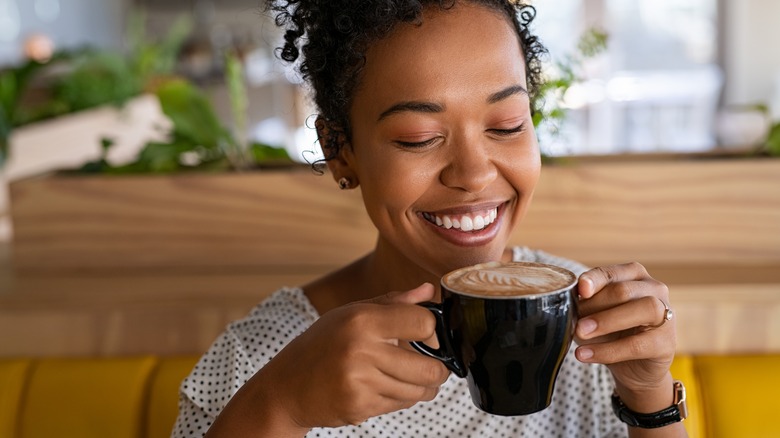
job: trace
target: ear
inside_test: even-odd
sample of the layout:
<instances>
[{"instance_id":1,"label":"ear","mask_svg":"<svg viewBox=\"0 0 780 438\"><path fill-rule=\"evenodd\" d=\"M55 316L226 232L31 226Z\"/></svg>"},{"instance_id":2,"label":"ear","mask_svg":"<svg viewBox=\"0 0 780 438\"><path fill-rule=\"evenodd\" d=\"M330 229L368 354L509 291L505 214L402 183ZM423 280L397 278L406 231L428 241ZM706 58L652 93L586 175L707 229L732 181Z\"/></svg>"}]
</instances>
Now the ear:
<instances>
[{"instance_id":1,"label":"ear","mask_svg":"<svg viewBox=\"0 0 780 438\"><path fill-rule=\"evenodd\" d=\"M350 182L352 188L356 187L359 183L354 167L354 156L352 152L352 147L348 140L343 128L335 123L328 121L320 116L315 122L315 126L317 133L319 142L326 158L326 163L335 181L339 181L342 178L347 178Z\"/></svg>"}]
</instances>

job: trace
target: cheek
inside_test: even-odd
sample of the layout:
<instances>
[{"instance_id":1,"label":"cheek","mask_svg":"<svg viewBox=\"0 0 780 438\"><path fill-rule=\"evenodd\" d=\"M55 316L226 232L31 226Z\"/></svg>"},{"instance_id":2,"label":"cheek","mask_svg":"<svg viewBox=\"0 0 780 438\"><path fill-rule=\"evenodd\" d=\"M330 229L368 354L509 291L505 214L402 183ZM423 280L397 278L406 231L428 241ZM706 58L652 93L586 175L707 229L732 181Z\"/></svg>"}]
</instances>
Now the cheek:
<instances>
[{"instance_id":1,"label":"cheek","mask_svg":"<svg viewBox=\"0 0 780 438\"><path fill-rule=\"evenodd\" d=\"M436 166L419 165L413 156L396 157L389 153L389 156L384 156L363 164L360 168L360 173L365 176L364 193L367 203L371 203L375 207L393 211L406 210L420 198L430 187L435 176L432 171Z\"/></svg>"},{"instance_id":2,"label":"cheek","mask_svg":"<svg viewBox=\"0 0 780 438\"><path fill-rule=\"evenodd\" d=\"M527 140L511 146L505 150L501 157L495 161L498 165L503 175L518 191L527 192L534 189L538 181L541 171L541 158L536 140L532 136ZM529 135L536 135L532 133Z\"/></svg>"}]
</instances>

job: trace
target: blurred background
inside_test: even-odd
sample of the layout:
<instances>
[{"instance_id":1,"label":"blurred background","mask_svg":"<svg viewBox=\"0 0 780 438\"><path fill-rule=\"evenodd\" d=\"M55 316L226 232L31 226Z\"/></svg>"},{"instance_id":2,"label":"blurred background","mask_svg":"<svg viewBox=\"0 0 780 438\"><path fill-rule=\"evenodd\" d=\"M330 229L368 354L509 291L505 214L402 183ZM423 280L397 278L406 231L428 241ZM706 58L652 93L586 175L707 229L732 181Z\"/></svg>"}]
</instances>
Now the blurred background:
<instances>
[{"instance_id":1,"label":"blurred background","mask_svg":"<svg viewBox=\"0 0 780 438\"><path fill-rule=\"evenodd\" d=\"M257 0L0 0L0 436L168 436L176 414L176 389L195 361L230 321L236 320L278 287L304 284L367 253L376 241L375 230L365 212L359 191L340 191L329 176L315 177L307 164L319 158L311 117L315 112L295 70L274 56L282 35ZM779 436L770 418L780 383L777 374L780 346L780 98L780 0L532 0L539 13L534 26L550 53L544 69L548 80L534 114L542 151L550 161L536 190L533 207L509 243L537 248L596 266L638 259L673 291L679 366L697 370L706 406L710 434L695 433L696 420L685 422L692 437ZM96 435L40 429L86 418L80 429ZM127 358L144 372L107 369ZM70 364L80 377L75 379L56 358L83 358ZM147 426L149 434L118 434ZM14 434L15 427L40 433ZM94 419L105 419L99 433Z\"/></svg>"},{"instance_id":2,"label":"blurred background","mask_svg":"<svg viewBox=\"0 0 780 438\"><path fill-rule=\"evenodd\" d=\"M558 83L548 91L538 131L545 156L681 153L726 153L750 150L763 144L773 124L780 119L780 51L772 48L778 38L776 24L780 16L780 2L768 0L534 0L539 15L534 27L550 51L546 74ZM126 103L137 93L150 92L159 77L181 76L196 87L209 102L220 126L226 126L232 136L222 143L251 144L284 150L293 161L312 161L320 157L309 117L315 113L294 69L274 56L282 35L255 0L0 0L0 70L22 70L32 60L45 64L62 53L77 60L61 70L77 69L81 51L94 50L102 53L101 67L119 76L124 73L103 55L127 57L131 79L141 78L143 85L123 92L113 85L112 103ZM16 142L10 142L0 176L9 182L55 169L79 167L97 159L114 165L132 162L149 140L160 139L158 126L173 117L154 102L139 101L127 112L144 114L145 126L135 125L130 139L111 140L110 148L98 140L62 139L55 144L22 147L26 124L90 106L88 101L66 110L53 105L24 114L9 126L19 129ZM6 212L7 193L0 189L0 239L8 240L11 232ZM209 162L198 150L177 155L178 161ZM70 83L71 95L82 98L90 79ZM240 84L229 84L230 58L238 64ZM36 101L35 80L20 100ZM136 72L146 67L145 76Z\"/></svg>"},{"instance_id":3,"label":"blurred background","mask_svg":"<svg viewBox=\"0 0 780 438\"><path fill-rule=\"evenodd\" d=\"M551 70L555 61L576 55L579 37L589 29L600 29L609 36L606 50L576 64L579 83L568 90L565 101L569 120L560 126L556 137L544 143L550 155L669 151L698 151L724 147L743 147L759 138L763 122L746 114L754 104L767 106L775 119L780 117L780 50L767 50L777 39L776 21L780 18L780 3L773 0L644 0L628 2L619 0L534 0L539 16L536 28L551 52ZM192 20L193 27L179 54L176 70L209 89L220 115L227 120L229 113L221 85L225 52L237 52L243 61L249 88L249 133L292 150L294 159L311 146L311 137L295 132L313 111L299 98L295 73L273 55L281 37L255 0L0 0L0 65L7 66L21 62L45 38L58 50L92 46L126 51L130 12L144 11L145 29L151 39L162 37L183 13ZM748 118L750 127L733 128L734 121Z\"/></svg>"},{"instance_id":4,"label":"blurred background","mask_svg":"<svg viewBox=\"0 0 780 438\"><path fill-rule=\"evenodd\" d=\"M537 30L555 59L572 54L581 33L594 26L609 34L608 50L586 63L583 75L587 81L571 92L568 101L574 121L566 130L571 139L559 153L609 153L656 150L701 150L736 140L713 131L713 119L719 109L754 104L770 104L777 118L780 107L780 50L766 50L777 38L775 23L780 16L780 3L770 0L641 0L630 2L615 0L537 0L533 2L539 11ZM253 91L286 80L295 82L295 76L279 65L272 52L280 40L278 30L264 17L257 0L0 0L0 66L18 63L25 57L25 43L37 35L49 37L57 50L88 45L121 50L125 48L129 11L145 10L148 33L161 37L181 13L191 17L195 26L182 51L178 70L209 84L219 80L224 52L237 49L243 58ZM255 122L280 113L291 97L278 89L262 99L250 118Z\"/></svg>"}]
</instances>

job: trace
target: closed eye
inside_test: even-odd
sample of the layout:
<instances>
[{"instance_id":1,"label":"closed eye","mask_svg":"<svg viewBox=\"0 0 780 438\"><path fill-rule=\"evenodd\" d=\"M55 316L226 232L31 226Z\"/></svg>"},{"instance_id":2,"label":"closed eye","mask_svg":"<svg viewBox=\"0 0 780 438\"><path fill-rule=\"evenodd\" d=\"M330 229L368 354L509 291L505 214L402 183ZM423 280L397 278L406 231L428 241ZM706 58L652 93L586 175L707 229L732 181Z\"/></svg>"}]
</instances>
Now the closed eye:
<instances>
[{"instance_id":1,"label":"closed eye","mask_svg":"<svg viewBox=\"0 0 780 438\"><path fill-rule=\"evenodd\" d=\"M402 147L411 149L416 148L420 148L428 146L432 144L436 141L436 137L435 137L419 142L407 142L398 140L394 142Z\"/></svg>"},{"instance_id":2,"label":"closed eye","mask_svg":"<svg viewBox=\"0 0 780 438\"><path fill-rule=\"evenodd\" d=\"M523 132L525 129L525 122L516 127L508 129L498 129L496 128L487 130L490 132L502 136L507 136Z\"/></svg>"}]
</instances>

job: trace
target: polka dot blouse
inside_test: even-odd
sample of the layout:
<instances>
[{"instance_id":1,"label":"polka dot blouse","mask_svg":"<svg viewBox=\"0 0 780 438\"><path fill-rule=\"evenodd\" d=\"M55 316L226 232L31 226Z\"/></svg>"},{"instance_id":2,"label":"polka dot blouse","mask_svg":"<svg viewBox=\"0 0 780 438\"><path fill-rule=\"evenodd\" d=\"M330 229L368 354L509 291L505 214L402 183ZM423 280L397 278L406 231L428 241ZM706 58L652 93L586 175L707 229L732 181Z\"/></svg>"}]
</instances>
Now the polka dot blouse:
<instances>
[{"instance_id":1,"label":"polka dot blouse","mask_svg":"<svg viewBox=\"0 0 780 438\"><path fill-rule=\"evenodd\" d=\"M540 412L526 416L504 417L487 414L473 406L465 380L451 374L434 401L419 403L411 408L372 418L357 426L312 429L306 436L313 437L620 437L628 436L626 428L612 413L609 403L614 381L605 366L583 364L574 359L573 348L567 354L556 382L555 392L550 407ZM260 304L246 317L229 325L198 363L180 387L179 413L172 436L176 438L202 437L233 394L257 371L273 358L285 345L312 325L319 316L300 288L283 288ZM538 251L519 247L514 249L514 260L559 264L579 274L585 269L582 265Z\"/></svg>"}]
</instances>

